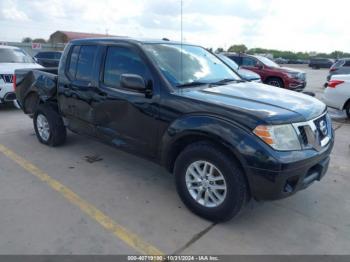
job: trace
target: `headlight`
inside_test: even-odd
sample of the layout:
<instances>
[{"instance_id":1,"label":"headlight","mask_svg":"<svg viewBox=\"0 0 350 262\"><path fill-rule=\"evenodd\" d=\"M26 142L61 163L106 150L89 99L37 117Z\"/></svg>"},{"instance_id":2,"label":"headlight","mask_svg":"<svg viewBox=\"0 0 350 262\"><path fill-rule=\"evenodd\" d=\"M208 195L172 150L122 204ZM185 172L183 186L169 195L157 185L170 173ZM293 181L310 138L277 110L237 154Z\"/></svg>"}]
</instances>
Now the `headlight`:
<instances>
[{"instance_id":1,"label":"headlight","mask_svg":"<svg viewBox=\"0 0 350 262\"><path fill-rule=\"evenodd\" d=\"M282 151L301 150L301 145L295 130L291 124L285 125L277 125L265 126L261 125L256 127L253 132L261 139L267 144L271 146L273 149Z\"/></svg>"},{"instance_id":2,"label":"headlight","mask_svg":"<svg viewBox=\"0 0 350 262\"><path fill-rule=\"evenodd\" d=\"M287 73L288 77L297 79L301 77L300 76L299 73L295 72L289 72Z\"/></svg>"}]
</instances>

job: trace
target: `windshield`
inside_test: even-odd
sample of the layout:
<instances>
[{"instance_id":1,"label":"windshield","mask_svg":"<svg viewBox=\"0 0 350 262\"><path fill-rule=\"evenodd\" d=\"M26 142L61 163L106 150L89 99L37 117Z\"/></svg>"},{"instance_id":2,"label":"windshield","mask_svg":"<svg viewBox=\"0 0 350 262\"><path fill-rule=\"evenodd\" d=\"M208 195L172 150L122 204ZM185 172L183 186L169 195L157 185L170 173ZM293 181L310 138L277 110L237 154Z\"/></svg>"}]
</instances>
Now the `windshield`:
<instances>
[{"instance_id":1,"label":"windshield","mask_svg":"<svg viewBox=\"0 0 350 262\"><path fill-rule=\"evenodd\" d=\"M11 49L4 48L0 49L0 63L34 63L33 59L26 53L21 49Z\"/></svg>"},{"instance_id":2,"label":"windshield","mask_svg":"<svg viewBox=\"0 0 350 262\"><path fill-rule=\"evenodd\" d=\"M279 68L280 66L278 64L271 60L263 56L256 56L262 63L266 65L266 66Z\"/></svg>"},{"instance_id":3,"label":"windshield","mask_svg":"<svg viewBox=\"0 0 350 262\"><path fill-rule=\"evenodd\" d=\"M222 60L229 66L234 70L238 70L239 68L239 67L233 60L226 56L221 54L218 55L221 60Z\"/></svg>"},{"instance_id":4,"label":"windshield","mask_svg":"<svg viewBox=\"0 0 350 262\"><path fill-rule=\"evenodd\" d=\"M144 47L146 51L155 62L169 82L174 86L182 86L193 83L206 83L208 84L217 82L223 80L241 80L237 74L236 74L218 58L203 48L197 46L174 44L145 44Z\"/></svg>"}]
</instances>

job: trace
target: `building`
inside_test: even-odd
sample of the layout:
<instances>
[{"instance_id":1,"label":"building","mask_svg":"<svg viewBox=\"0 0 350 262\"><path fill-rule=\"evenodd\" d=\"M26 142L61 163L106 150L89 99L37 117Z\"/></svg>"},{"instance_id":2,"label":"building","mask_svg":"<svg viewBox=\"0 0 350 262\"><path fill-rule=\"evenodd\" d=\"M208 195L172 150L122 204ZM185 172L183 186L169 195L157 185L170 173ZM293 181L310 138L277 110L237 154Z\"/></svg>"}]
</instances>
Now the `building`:
<instances>
[{"instance_id":1,"label":"building","mask_svg":"<svg viewBox=\"0 0 350 262\"><path fill-rule=\"evenodd\" d=\"M56 32L50 35L50 37L49 42L54 44L61 43L67 43L72 40L77 39L89 38L106 37L111 35L102 34L86 33L79 32L61 31L56 31Z\"/></svg>"}]
</instances>

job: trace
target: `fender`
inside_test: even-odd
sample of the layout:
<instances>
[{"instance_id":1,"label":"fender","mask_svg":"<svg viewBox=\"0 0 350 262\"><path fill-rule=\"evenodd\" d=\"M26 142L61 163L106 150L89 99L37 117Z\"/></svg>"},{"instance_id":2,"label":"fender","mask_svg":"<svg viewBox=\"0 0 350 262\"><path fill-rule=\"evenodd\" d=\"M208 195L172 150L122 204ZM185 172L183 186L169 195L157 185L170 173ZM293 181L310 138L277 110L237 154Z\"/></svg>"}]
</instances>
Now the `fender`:
<instances>
[{"instance_id":1,"label":"fender","mask_svg":"<svg viewBox=\"0 0 350 262\"><path fill-rule=\"evenodd\" d=\"M27 108L24 107L26 99L33 94L35 94L39 97L39 101L34 101L35 99L34 95L32 100L34 100L29 102L30 107L35 105L37 102L41 101L45 102L51 99L56 99L56 91L57 75L52 73L57 69L50 69L34 70L22 69L15 72L17 80L16 81L16 95L23 109L26 114L30 113Z\"/></svg>"},{"instance_id":2,"label":"fender","mask_svg":"<svg viewBox=\"0 0 350 262\"><path fill-rule=\"evenodd\" d=\"M242 156L239 149L241 143L247 137L248 129L237 123L230 121L219 116L207 114L203 115L197 114L192 114L190 115L185 115L172 122L162 136L161 140L159 153L162 165L167 166L171 152L175 143L184 137L194 135L207 138L215 141L230 150L243 166L247 165L246 161Z\"/></svg>"}]
</instances>

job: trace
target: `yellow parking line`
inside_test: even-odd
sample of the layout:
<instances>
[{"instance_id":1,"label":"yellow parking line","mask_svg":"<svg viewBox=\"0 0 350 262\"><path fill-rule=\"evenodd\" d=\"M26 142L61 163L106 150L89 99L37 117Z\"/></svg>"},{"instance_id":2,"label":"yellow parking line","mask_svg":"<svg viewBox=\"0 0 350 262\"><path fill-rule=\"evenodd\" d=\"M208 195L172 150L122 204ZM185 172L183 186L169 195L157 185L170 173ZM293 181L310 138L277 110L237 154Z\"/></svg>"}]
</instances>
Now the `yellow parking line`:
<instances>
[{"instance_id":1,"label":"yellow parking line","mask_svg":"<svg viewBox=\"0 0 350 262\"><path fill-rule=\"evenodd\" d=\"M70 189L56 180L52 178L47 174L43 171L5 146L0 143L0 152L12 160L24 169L48 185L67 199L71 203L78 207L91 218L99 223L103 227L112 233L118 238L134 249L143 254L150 255L163 255L163 253L155 247L145 241L135 234L131 232L116 222L94 206L80 197Z\"/></svg>"}]
</instances>

